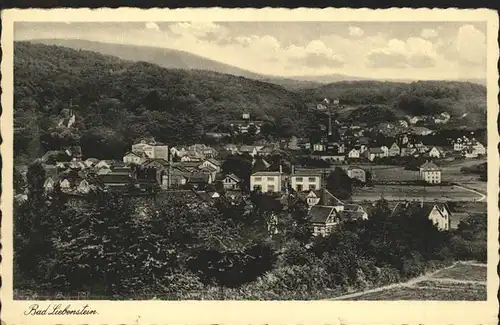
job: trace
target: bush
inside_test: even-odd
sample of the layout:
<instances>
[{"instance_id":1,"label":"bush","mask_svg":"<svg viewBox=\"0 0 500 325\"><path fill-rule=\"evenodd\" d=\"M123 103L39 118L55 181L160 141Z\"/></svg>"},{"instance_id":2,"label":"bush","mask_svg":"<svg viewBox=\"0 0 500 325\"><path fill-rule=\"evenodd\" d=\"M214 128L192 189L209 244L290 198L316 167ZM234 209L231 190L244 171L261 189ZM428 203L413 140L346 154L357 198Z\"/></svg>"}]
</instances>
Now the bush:
<instances>
[{"instance_id":1,"label":"bush","mask_svg":"<svg viewBox=\"0 0 500 325\"><path fill-rule=\"evenodd\" d=\"M403 263L402 267L401 272L402 277L407 278L414 277L424 273L425 269L425 265L420 255L415 255L413 258L404 260Z\"/></svg>"},{"instance_id":2,"label":"bush","mask_svg":"<svg viewBox=\"0 0 500 325\"><path fill-rule=\"evenodd\" d=\"M383 267L378 270L378 284L383 285L395 283L400 282L401 279L399 270L395 268L389 267Z\"/></svg>"}]
</instances>

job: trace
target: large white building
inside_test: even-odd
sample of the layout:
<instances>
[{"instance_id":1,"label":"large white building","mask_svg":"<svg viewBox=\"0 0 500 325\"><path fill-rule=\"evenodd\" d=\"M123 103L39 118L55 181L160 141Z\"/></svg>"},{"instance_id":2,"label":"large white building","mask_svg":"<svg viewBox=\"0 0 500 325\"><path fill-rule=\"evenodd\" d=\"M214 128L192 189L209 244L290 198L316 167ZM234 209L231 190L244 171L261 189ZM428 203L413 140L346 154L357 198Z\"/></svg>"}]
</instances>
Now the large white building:
<instances>
[{"instance_id":1,"label":"large white building","mask_svg":"<svg viewBox=\"0 0 500 325\"><path fill-rule=\"evenodd\" d=\"M163 144L164 143L157 142L153 140L141 140L140 142L132 145L132 152L137 153L135 154L140 154L144 153L148 158L157 159L162 159L169 160L169 151L168 146Z\"/></svg>"},{"instance_id":2,"label":"large white building","mask_svg":"<svg viewBox=\"0 0 500 325\"><path fill-rule=\"evenodd\" d=\"M291 186L295 191L300 192L304 191L317 190L322 187L322 174L315 172L301 171L297 171L299 172L292 173L290 177L291 182Z\"/></svg>"},{"instance_id":3,"label":"large white building","mask_svg":"<svg viewBox=\"0 0 500 325\"><path fill-rule=\"evenodd\" d=\"M431 162L425 162L420 168L420 172L419 174L420 180L424 180L426 182L432 184L437 184L441 183L441 170L435 163Z\"/></svg>"},{"instance_id":4,"label":"large white building","mask_svg":"<svg viewBox=\"0 0 500 325\"><path fill-rule=\"evenodd\" d=\"M250 186L251 190L259 190L262 192L277 192L275 193L281 192L283 183L283 173L276 171L277 172L271 171L263 171L261 172L256 172L250 176Z\"/></svg>"}]
</instances>

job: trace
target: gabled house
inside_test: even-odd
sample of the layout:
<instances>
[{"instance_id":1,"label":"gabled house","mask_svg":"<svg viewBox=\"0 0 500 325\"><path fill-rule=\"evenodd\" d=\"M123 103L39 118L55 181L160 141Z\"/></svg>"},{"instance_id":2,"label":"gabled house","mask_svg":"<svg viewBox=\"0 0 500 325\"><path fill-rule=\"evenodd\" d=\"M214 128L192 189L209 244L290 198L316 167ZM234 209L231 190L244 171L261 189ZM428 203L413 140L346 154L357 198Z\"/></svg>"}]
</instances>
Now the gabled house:
<instances>
[{"instance_id":1,"label":"gabled house","mask_svg":"<svg viewBox=\"0 0 500 325\"><path fill-rule=\"evenodd\" d=\"M52 191L54 187L57 180L53 180L55 179L51 177L47 177L45 181L43 186L46 192L48 192Z\"/></svg>"},{"instance_id":2,"label":"gabled house","mask_svg":"<svg viewBox=\"0 0 500 325\"><path fill-rule=\"evenodd\" d=\"M333 227L339 223L339 218L336 209L330 206L312 206L309 212L309 221L313 231L313 236L325 236L332 232Z\"/></svg>"},{"instance_id":3,"label":"gabled house","mask_svg":"<svg viewBox=\"0 0 500 325\"><path fill-rule=\"evenodd\" d=\"M355 166L350 166L347 171L347 175L352 179L356 179L363 183L367 182L366 181L366 171L363 169L359 167Z\"/></svg>"},{"instance_id":4,"label":"gabled house","mask_svg":"<svg viewBox=\"0 0 500 325\"><path fill-rule=\"evenodd\" d=\"M428 156L434 158L440 158L445 156L445 153L443 149L439 147L435 146L433 146L431 150L428 152Z\"/></svg>"},{"instance_id":5,"label":"gabled house","mask_svg":"<svg viewBox=\"0 0 500 325\"><path fill-rule=\"evenodd\" d=\"M224 189L229 190L235 190L239 188L239 185L241 181L242 180L235 175L231 173L224 176L224 177L222 180L222 182Z\"/></svg>"},{"instance_id":6,"label":"gabled house","mask_svg":"<svg viewBox=\"0 0 500 325\"><path fill-rule=\"evenodd\" d=\"M76 190L80 193L86 194L90 192L92 188L89 182L85 179L82 179L78 184Z\"/></svg>"},{"instance_id":7,"label":"gabled house","mask_svg":"<svg viewBox=\"0 0 500 325\"><path fill-rule=\"evenodd\" d=\"M352 159L356 159L360 158L360 150L354 148L350 150L348 154L348 158Z\"/></svg>"},{"instance_id":8,"label":"gabled house","mask_svg":"<svg viewBox=\"0 0 500 325\"><path fill-rule=\"evenodd\" d=\"M396 215L400 213L404 213L410 209L417 212L423 216L432 221L437 228L442 231L446 231L450 229L451 225L452 213L450 209L446 203L440 203L436 202L432 203L426 202L401 202L396 205L393 211L392 215Z\"/></svg>"},{"instance_id":9,"label":"gabled house","mask_svg":"<svg viewBox=\"0 0 500 325\"><path fill-rule=\"evenodd\" d=\"M123 157L123 162L126 164L140 164L148 159L148 158L145 153L136 152L132 152L131 150L131 152L127 152Z\"/></svg>"},{"instance_id":10,"label":"gabled house","mask_svg":"<svg viewBox=\"0 0 500 325\"><path fill-rule=\"evenodd\" d=\"M212 168L217 172L220 172L222 165L220 162L212 158L211 158L203 161L199 166L200 169L206 167L210 166Z\"/></svg>"},{"instance_id":11,"label":"gabled house","mask_svg":"<svg viewBox=\"0 0 500 325\"><path fill-rule=\"evenodd\" d=\"M72 187L71 181L67 178L63 178L60 183L61 190L65 191L69 191Z\"/></svg>"},{"instance_id":12,"label":"gabled house","mask_svg":"<svg viewBox=\"0 0 500 325\"><path fill-rule=\"evenodd\" d=\"M389 156L399 156L401 152L401 149L399 145L395 142L394 142L389 149Z\"/></svg>"}]
</instances>

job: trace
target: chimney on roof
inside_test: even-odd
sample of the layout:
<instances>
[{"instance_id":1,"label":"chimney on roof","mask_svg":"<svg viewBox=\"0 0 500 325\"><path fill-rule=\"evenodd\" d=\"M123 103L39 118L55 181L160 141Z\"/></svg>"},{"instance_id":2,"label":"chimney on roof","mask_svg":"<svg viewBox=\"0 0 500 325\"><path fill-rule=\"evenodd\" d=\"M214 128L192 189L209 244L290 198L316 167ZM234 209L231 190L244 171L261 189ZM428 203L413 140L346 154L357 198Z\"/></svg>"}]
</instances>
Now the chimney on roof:
<instances>
[{"instance_id":1,"label":"chimney on roof","mask_svg":"<svg viewBox=\"0 0 500 325\"><path fill-rule=\"evenodd\" d=\"M282 166L280 163L279 168L279 173L282 174Z\"/></svg>"},{"instance_id":2,"label":"chimney on roof","mask_svg":"<svg viewBox=\"0 0 500 325\"><path fill-rule=\"evenodd\" d=\"M292 165L291 169L291 173L294 174L295 169L294 171L294 165Z\"/></svg>"}]
</instances>

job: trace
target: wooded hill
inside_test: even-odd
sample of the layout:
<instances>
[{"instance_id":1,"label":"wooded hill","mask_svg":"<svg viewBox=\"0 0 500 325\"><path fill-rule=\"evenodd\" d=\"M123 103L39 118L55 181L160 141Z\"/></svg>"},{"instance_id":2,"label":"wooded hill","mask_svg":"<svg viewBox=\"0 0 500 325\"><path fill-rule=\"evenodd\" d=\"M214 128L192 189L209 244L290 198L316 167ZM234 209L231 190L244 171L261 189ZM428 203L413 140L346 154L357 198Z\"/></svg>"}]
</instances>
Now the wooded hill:
<instances>
[{"instance_id":1,"label":"wooded hill","mask_svg":"<svg viewBox=\"0 0 500 325\"><path fill-rule=\"evenodd\" d=\"M382 105L384 119L389 115L424 114L448 112L453 118L468 114L457 123L469 127L484 127L486 107L486 90L484 86L459 82L416 82L412 84L369 81L338 82L307 90L289 91L278 85L232 75L200 70L167 69L146 62L131 62L93 52L26 42L16 42L14 59L15 125L25 128L15 136L16 153L34 155L68 144L80 144L86 156L101 150L112 156L118 156L138 137L153 136L158 140L172 144L197 141L206 132L219 129L227 124L228 120L239 118L243 112L249 112L256 118L270 122L274 133L281 136L297 135L307 136L307 130L318 129L311 122L311 109L324 98L339 98L348 106L370 108L362 105ZM72 111L76 113L77 120L71 128L63 131L56 125L69 114L70 103Z\"/></svg>"}]
</instances>

